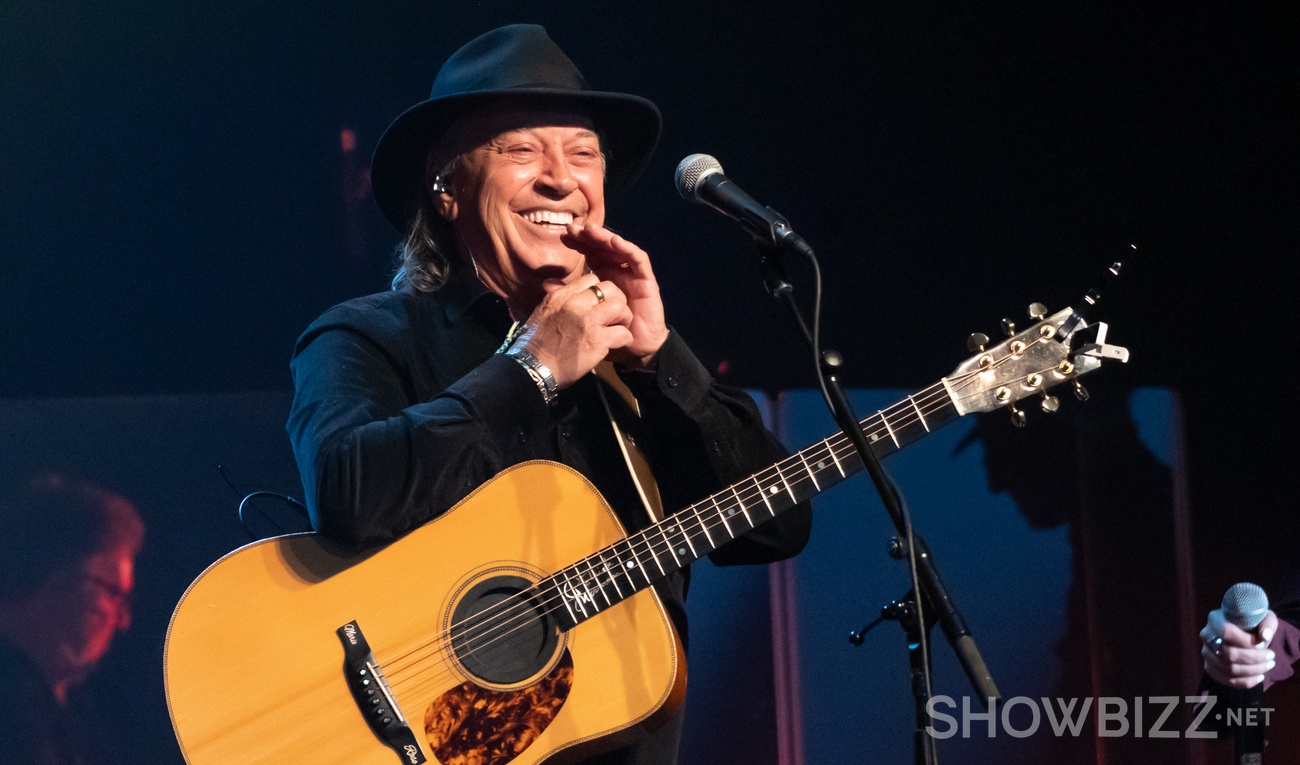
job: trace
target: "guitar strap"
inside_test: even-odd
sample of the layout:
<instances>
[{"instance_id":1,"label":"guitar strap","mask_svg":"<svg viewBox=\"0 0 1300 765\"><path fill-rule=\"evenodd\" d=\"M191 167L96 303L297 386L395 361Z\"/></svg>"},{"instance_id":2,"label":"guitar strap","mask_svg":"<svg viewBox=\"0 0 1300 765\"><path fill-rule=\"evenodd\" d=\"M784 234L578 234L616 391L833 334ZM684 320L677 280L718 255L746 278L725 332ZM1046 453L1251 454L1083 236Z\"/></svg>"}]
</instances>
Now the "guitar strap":
<instances>
[{"instance_id":1,"label":"guitar strap","mask_svg":"<svg viewBox=\"0 0 1300 765\"><path fill-rule=\"evenodd\" d=\"M621 427L605 392L604 386L597 384L596 388L608 416L614 435L634 486L650 519L656 523L665 518L657 485L647 460L635 442L634 438ZM619 376L610 361L603 361L592 371L617 394L633 416L640 418L639 404L632 392ZM516 320L510 329L504 342L497 353L506 351L522 331L524 325Z\"/></svg>"},{"instance_id":2,"label":"guitar strap","mask_svg":"<svg viewBox=\"0 0 1300 765\"><path fill-rule=\"evenodd\" d=\"M647 460L632 436L621 427L605 392L605 386L597 384L597 389L610 421L614 434L634 485L651 520L657 523L665 517L657 485ZM617 394L635 417L640 418L639 405L632 392L619 376L610 362L604 360L592 371Z\"/></svg>"}]
</instances>

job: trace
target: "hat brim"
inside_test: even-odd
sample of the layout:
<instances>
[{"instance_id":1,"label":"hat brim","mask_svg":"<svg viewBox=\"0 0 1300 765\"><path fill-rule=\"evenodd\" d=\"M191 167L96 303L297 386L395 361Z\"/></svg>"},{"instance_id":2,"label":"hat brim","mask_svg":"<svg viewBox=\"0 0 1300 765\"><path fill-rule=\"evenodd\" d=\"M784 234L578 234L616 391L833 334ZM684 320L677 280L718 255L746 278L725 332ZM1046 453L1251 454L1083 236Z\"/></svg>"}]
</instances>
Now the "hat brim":
<instances>
[{"instance_id":1,"label":"hat brim","mask_svg":"<svg viewBox=\"0 0 1300 765\"><path fill-rule=\"evenodd\" d=\"M612 199L625 192L640 175L653 153L661 128L660 112L653 102L634 95L599 91L579 91L550 88L513 88L508 90L464 93L424 101L405 111L387 129L376 146L371 165L371 186L376 203L387 220L404 234L424 192L425 165L428 152L455 122L468 111L485 103L515 100L544 104L547 110L568 111L589 116L601 135L606 156L605 194Z\"/></svg>"}]
</instances>

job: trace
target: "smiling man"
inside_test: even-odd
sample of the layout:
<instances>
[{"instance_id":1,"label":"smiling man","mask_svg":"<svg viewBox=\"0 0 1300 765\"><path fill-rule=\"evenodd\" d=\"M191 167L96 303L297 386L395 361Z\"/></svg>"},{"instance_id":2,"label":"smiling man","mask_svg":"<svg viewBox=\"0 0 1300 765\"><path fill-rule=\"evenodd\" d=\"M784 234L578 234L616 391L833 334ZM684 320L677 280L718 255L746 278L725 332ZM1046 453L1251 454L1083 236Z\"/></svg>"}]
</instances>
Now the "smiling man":
<instances>
[{"instance_id":1,"label":"smiling man","mask_svg":"<svg viewBox=\"0 0 1300 765\"><path fill-rule=\"evenodd\" d=\"M784 451L764 428L754 404L743 392L717 384L667 323L653 268L646 251L605 228L606 196L625 191L648 161L658 137L660 117L654 104L637 96L592 90L573 64L539 26L515 25L494 30L466 44L442 65L429 98L401 114L382 136L372 163L372 188L381 211L404 236L392 291L344 302L326 312L302 334L292 362L295 397L288 425L314 525L321 533L356 550L383 545L443 513L501 471L529 460L551 460L576 469L600 491L628 533L645 528L663 511L669 514L771 464ZM799 552L809 535L810 513L802 505L721 547L709 557L719 564L771 562ZM646 733L635 742L595 756L593 763L674 763L682 718L677 712L655 722L629 720L626 729ZM681 640L686 643L685 572L669 572L654 585ZM562 707L563 698L531 702L544 681L490 690L504 706ZM492 738L507 729L544 727L494 718L473 736ZM502 745L532 762L526 736ZM466 761L514 762L485 755L486 750L458 754ZM574 683L601 683L589 670L577 666ZM591 752L600 746L579 733L572 742ZM465 732L471 723L459 716L446 725ZM447 722L429 711L427 730ZM487 692L470 681L463 693ZM426 710L405 710L419 722Z\"/></svg>"}]
</instances>

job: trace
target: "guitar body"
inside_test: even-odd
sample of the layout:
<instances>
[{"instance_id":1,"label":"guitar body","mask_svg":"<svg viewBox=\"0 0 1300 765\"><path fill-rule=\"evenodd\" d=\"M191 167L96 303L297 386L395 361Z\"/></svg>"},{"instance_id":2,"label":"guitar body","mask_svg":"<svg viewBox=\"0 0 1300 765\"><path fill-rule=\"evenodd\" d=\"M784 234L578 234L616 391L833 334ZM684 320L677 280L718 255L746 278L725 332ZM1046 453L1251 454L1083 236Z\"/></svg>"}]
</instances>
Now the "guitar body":
<instances>
[{"instance_id":1,"label":"guitar body","mask_svg":"<svg viewBox=\"0 0 1300 765\"><path fill-rule=\"evenodd\" d=\"M685 693L685 662L679 639L654 589L645 589L567 630L537 615L544 611L510 605L509 595L625 536L613 512L586 479L563 465L532 461L503 472L445 514L379 551L345 555L315 534L289 535L250 544L217 561L191 585L173 615L165 646L165 680L169 710L184 757L194 765L303 762L390 765L396 762L491 765L527 765L566 762L637 739L675 711ZM485 639L472 631L476 610L506 608L506 628ZM410 740L384 743L366 718L390 720L385 731L409 727ZM374 665L345 665L345 652L370 649Z\"/></svg>"}]
</instances>

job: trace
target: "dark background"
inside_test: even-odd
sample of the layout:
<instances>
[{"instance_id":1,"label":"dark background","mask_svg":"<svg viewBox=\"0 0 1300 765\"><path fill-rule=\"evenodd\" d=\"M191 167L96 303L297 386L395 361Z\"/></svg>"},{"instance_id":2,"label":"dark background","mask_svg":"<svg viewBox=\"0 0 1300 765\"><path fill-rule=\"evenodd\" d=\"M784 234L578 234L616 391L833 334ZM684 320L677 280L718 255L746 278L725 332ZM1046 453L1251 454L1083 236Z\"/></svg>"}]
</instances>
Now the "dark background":
<instances>
[{"instance_id":1,"label":"dark background","mask_svg":"<svg viewBox=\"0 0 1300 765\"><path fill-rule=\"evenodd\" d=\"M650 2L339 2L49 2L0 4L0 399L285 391L292 340L313 317L337 301L386 287L395 238L369 200L364 169L376 139L392 118L424 96L441 59L479 32L513 20L542 22L598 88L643 94L661 105L666 129L655 160L634 192L611 211L611 223L654 256L672 322L726 382L774 391L813 383L806 355L782 311L762 291L751 247L730 221L679 200L670 183L676 161L693 151L714 154L742 187L783 212L822 255L827 343L848 356L846 383L855 387L921 388L963 360L969 331L994 332L1001 316L1021 317L1029 301L1074 305L1110 261L1137 253L1093 317L1112 322L1111 340L1132 349L1132 363L1094 376L1095 396L1140 384L1172 387L1184 403L1199 602L1207 609L1233 580L1274 580L1296 541L1296 405L1287 371L1295 360L1297 21L1279 5L1152 3L713 2L680 6ZM801 296L812 295L806 272L794 264Z\"/></svg>"}]
</instances>

